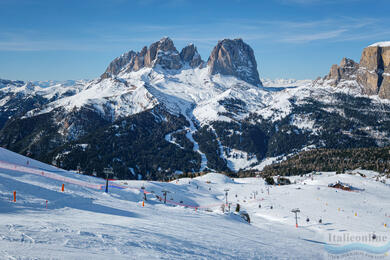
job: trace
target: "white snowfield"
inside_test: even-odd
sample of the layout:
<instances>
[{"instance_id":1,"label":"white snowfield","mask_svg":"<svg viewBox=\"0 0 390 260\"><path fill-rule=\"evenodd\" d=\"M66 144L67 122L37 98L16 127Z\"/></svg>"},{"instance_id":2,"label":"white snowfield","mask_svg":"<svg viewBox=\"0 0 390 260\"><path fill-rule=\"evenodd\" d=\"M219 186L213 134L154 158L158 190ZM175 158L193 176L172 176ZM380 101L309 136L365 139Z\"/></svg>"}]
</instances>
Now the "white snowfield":
<instances>
[{"instance_id":1,"label":"white snowfield","mask_svg":"<svg viewBox=\"0 0 390 260\"><path fill-rule=\"evenodd\" d=\"M324 249L324 237L327 232L389 232L390 218L390 189L389 180L378 176L376 172L356 170L364 175L324 173L318 175L289 178L297 184L283 186L267 186L262 178L231 179L221 174L212 173L193 179L182 179L169 183L142 181L115 181L110 184L109 192L84 187L83 183L95 184L104 186L104 180L65 171L30 159L0 148L0 259L320 259L327 256ZM233 212L237 203L250 215L251 223L246 222L234 213L222 213L221 206L225 202L224 189L229 189L227 198ZM30 173L36 169L80 181L80 186ZM348 183L357 189L353 192L327 187L337 181ZM295 227L293 208L300 208L299 227ZM144 208L142 204L142 186L148 193ZM14 169L4 169L5 162L14 165ZM163 190L167 191L167 204L163 203ZM13 191L16 191L16 202L13 202ZM62 183L66 189L61 192Z\"/></svg>"},{"instance_id":2,"label":"white snowfield","mask_svg":"<svg viewBox=\"0 0 390 260\"><path fill-rule=\"evenodd\" d=\"M386 41L382 42L378 42L371 45L368 47L390 47L390 41Z\"/></svg>"}]
</instances>

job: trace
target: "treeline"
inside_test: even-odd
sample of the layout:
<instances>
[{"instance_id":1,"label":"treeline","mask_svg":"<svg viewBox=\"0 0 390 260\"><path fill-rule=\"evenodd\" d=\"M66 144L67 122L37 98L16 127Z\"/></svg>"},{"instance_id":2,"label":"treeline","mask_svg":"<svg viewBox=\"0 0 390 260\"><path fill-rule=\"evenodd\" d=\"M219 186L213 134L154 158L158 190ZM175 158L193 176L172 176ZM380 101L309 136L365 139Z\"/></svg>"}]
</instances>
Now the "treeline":
<instances>
[{"instance_id":1,"label":"treeline","mask_svg":"<svg viewBox=\"0 0 390 260\"><path fill-rule=\"evenodd\" d=\"M384 147L380 148L364 148L342 149L318 149L302 152L289 158L282 162L266 166L261 172L260 174L264 176L276 175L280 175L284 176L305 174L315 171L335 171L341 173L347 170L351 170L359 168L367 170L372 170L384 173L390 171L390 147ZM246 175L250 176L256 173L253 172L247 172Z\"/></svg>"}]
</instances>

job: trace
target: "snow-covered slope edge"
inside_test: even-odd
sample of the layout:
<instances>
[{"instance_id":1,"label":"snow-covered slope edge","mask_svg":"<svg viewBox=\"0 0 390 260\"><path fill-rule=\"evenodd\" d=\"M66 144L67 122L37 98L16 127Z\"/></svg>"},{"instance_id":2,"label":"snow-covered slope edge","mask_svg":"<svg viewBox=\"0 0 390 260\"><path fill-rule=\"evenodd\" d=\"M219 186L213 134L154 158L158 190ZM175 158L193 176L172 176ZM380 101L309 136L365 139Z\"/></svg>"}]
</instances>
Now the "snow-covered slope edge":
<instances>
[{"instance_id":1,"label":"snow-covered slope edge","mask_svg":"<svg viewBox=\"0 0 390 260\"><path fill-rule=\"evenodd\" d=\"M293 185L281 186L267 186L262 178L252 178L232 179L217 173L211 173L192 179L186 178L168 182L137 181L131 180L114 182L126 189L109 188L109 193L65 183L65 191L61 192L62 182L24 172L2 169L0 165L0 258L64 258L125 259L132 258L165 259L180 258L237 259L282 258L288 255L303 259L328 257L324 246L330 234L341 235L347 232L358 232L370 234L374 231L378 235L388 231L388 218L390 205L387 198L389 194L388 180L377 181L378 174L370 171L358 170L350 174L321 173L291 178ZM24 166L29 160L29 167L44 169L68 177L101 184L104 180L67 172L1 149L0 160ZM229 191L227 199L233 210L238 202L241 209L249 214L252 223L246 223L235 213L223 213L220 206L225 200L224 194L227 187ZM209 211L165 204L155 196L163 197L163 190L169 191L167 200L180 204L209 205ZM353 192L331 188L327 185L339 181L357 189ZM295 218L291 208L300 208L299 228L295 228ZM148 195L143 207L141 187L154 192ZM10 201L13 191L17 192L16 202Z\"/></svg>"}]
</instances>

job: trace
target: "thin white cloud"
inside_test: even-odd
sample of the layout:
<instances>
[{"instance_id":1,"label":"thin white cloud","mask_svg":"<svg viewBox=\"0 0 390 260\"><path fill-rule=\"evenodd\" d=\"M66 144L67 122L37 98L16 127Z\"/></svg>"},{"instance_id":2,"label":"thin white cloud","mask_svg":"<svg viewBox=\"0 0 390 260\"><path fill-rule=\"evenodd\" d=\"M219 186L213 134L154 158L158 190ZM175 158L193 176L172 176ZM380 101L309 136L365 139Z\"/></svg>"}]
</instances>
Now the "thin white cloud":
<instances>
[{"instance_id":1,"label":"thin white cloud","mask_svg":"<svg viewBox=\"0 0 390 260\"><path fill-rule=\"evenodd\" d=\"M211 48L219 40L225 38L242 38L247 41L258 42L265 42L304 44L316 41L350 41L362 39L377 38L383 39L385 36L389 36L389 31L386 25L388 21L370 18L337 17L319 20L252 20L248 19L218 20L212 23L182 24L94 24L87 28L79 28L75 34L65 35L61 34L55 35L38 31L26 30L10 30L0 32L0 51L50 51L54 50L99 51L107 49L113 49L126 50L130 48L140 49L143 45L148 45L164 36L170 36L179 46L191 42L201 45L205 48Z\"/></svg>"},{"instance_id":2,"label":"thin white cloud","mask_svg":"<svg viewBox=\"0 0 390 260\"><path fill-rule=\"evenodd\" d=\"M296 43L300 43L304 42L304 43L313 41L322 40L333 39L340 36L341 34L346 32L348 30L344 29L340 29L338 30L328 31L324 32L307 34L300 34L288 36L281 39L282 42Z\"/></svg>"}]
</instances>

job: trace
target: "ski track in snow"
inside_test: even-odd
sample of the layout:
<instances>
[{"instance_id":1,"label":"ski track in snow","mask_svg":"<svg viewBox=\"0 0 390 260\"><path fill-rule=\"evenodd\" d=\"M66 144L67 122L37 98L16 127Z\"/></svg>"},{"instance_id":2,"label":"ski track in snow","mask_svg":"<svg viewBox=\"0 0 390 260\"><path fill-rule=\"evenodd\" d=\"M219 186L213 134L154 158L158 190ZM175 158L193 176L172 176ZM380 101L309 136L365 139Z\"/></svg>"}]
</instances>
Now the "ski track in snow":
<instances>
[{"instance_id":1,"label":"ski track in snow","mask_svg":"<svg viewBox=\"0 0 390 260\"><path fill-rule=\"evenodd\" d=\"M187 139L191 141L193 144L193 151L197 152L200 154L201 158L201 163L200 170L198 171L203 171L206 169L207 165L207 159L206 155L202 152L201 152L199 148L199 144L194 140L193 135L196 131L197 130L192 120L193 119L191 119L187 117L187 121L190 123L190 127L188 129L186 126L186 131L187 131L186 135Z\"/></svg>"}]
</instances>

